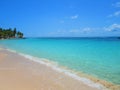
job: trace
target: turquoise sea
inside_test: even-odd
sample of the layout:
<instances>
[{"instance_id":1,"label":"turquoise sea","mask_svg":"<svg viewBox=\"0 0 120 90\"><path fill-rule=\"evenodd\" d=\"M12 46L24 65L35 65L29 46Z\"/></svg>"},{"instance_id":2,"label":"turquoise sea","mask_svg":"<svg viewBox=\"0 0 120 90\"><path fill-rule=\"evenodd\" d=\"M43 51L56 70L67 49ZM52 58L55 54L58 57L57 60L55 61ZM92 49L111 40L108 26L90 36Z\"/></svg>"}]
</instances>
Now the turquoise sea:
<instances>
[{"instance_id":1,"label":"turquoise sea","mask_svg":"<svg viewBox=\"0 0 120 90\"><path fill-rule=\"evenodd\" d=\"M111 82L115 84L120 85L120 39L116 38L29 38L25 39L21 39L5 40L0 40L0 46L8 48L16 51L22 53L30 55L36 57L41 58L45 58L53 62L55 62L62 66L64 66L72 70L79 71L77 72L82 72L86 74L91 75L98 78Z\"/></svg>"}]
</instances>

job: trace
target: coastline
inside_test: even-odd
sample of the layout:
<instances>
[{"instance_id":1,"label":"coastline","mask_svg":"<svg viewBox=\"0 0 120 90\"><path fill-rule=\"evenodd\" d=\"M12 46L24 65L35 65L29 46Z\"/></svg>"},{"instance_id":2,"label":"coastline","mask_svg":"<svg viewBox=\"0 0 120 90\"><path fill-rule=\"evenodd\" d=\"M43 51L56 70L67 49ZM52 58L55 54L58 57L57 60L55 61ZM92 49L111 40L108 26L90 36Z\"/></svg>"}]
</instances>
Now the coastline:
<instances>
[{"instance_id":1,"label":"coastline","mask_svg":"<svg viewBox=\"0 0 120 90\"><path fill-rule=\"evenodd\" d=\"M91 87L81 82L76 80L61 72L58 72L51 68L45 65L31 61L28 59L19 55L19 54L12 52L9 51L4 49L0 49L0 58L1 56L0 64L0 82L1 86L0 89L3 90L101 90L94 87Z\"/></svg>"},{"instance_id":2,"label":"coastline","mask_svg":"<svg viewBox=\"0 0 120 90\"><path fill-rule=\"evenodd\" d=\"M100 80L96 78L94 78L90 76L85 75L80 73L77 74L79 75L76 75L72 73L67 70L60 68L56 66L54 66L49 62L46 60L46 62L43 62L43 60L37 60L40 58L31 57L33 56L26 55L19 53L16 52L8 49L5 49L1 48L2 50L10 54L14 54L15 55L23 58L24 60L21 61L24 62L25 62L27 58L27 62L38 64L39 62L39 65L37 66L43 66L47 68L48 68L48 72L47 70L48 73L50 68L50 72L51 70L56 73L57 73L61 76L65 78L62 78L66 80L66 82L68 82L70 84L75 83L76 83L76 85L70 88L72 89L69 90L73 90L75 86L76 87L80 87L79 88L79 89L76 89L74 90L82 90L84 89L81 89L80 88L83 87L85 89L84 90L106 90L105 87L109 88L107 89L115 90L119 90L119 87L115 86L112 84L105 82L107 81ZM66 79L66 77L72 80L72 82L70 83ZM79 77L79 76L83 76L84 77ZM65 89L61 89L59 90L63 90ZM38 63L36 63L37 61ZM36 88L35 90L37 90ZM79 86L76 86L77 85Z\"/></svg>"}]
</instances>

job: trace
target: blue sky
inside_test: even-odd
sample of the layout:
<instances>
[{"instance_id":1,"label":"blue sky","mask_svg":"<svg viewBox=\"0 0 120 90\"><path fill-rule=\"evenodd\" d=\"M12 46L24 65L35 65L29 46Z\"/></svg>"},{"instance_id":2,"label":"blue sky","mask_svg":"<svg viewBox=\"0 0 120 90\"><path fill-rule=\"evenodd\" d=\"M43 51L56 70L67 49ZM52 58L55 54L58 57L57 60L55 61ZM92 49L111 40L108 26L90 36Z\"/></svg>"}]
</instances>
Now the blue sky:
<instances>
[{"instance_id":1,"label":"blue sky","mask_svg":"<svg viewBox=\"0 0 120 90\"><path fill-rule=\"evenodd\" d=\"M23 32L26 37L75 37L102 36L120 36L120 0L0 0L0 27L7 28L11 27L12 28L16 27L19 30Z\"/></svg>"}]
</instances>

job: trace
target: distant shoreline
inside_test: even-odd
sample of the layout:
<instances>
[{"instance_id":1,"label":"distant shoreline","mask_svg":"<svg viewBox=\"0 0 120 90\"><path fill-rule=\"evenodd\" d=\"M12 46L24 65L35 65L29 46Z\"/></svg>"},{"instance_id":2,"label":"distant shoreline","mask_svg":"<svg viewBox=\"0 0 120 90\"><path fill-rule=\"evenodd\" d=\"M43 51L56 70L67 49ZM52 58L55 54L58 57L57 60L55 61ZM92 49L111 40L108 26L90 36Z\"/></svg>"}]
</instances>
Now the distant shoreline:
<instances>
[{"instance_id":1,"label":"distant shoreline","mask_svg":"<svg viewBox=\"0 0 120 90\"><path fill-rule=\"evenodd\" d=\"M100 39L111 38L115 38L120 39L120 37L118 36L114 37L25 37L26 39L29 38L54 38L52 39L57 38L79 38L83 39L81 38L85 39L90 38L88 39L93 39L97 38Z\"/></svg>"},{"instance_id":2,"label":"distant shoreline","mask_svg":"<svg viewBox=\"0 0 120 90\"><path fill-rule=\"evenodd\" d=\"M0 38L0 40L12 40L16 39L14 40L21 39L27 39L25 38L5 38L7 39L3 38Z\"/></svg>"},{"instance_id":3,"label":"distant shoreline","mask_svg":"<svg viewBox=\"0 0 120 90\"><path fill-rule=\"evenodd\" d=\"M29 37L15 38L5 38L7 39L3 38L0 38L0 40L5 40L8 39L6 40L13 39L27 39L32 38L45 39L120 39L119 35L118 37Z\"/></svg>"},{"instance_id":4,"label":"distant shoreline","mask_svg":"<svg viewBox=\"0 0 120 90\"><path fill-rule=\"evenodd\" d=\"M7 28L9 29L1 28L0 26L0 39L5 39L18 38L23 38L24 34L22 32L18 31L17 30L16 28L12 29L13 28Z\"/></svg>"}]
</instances>

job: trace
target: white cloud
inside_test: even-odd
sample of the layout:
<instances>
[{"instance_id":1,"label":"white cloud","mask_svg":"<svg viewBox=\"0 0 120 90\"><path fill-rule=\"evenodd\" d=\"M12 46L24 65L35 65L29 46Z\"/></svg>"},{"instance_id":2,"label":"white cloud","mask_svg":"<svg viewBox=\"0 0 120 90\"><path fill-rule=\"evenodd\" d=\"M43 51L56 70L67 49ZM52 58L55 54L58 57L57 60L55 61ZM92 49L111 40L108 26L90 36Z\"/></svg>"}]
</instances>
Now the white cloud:
<instances>
[{"instance_id":1,"label":"white cloud","mask_svg":"<svg viewBox=\"0 0 120 90\"><path fill-rule=\"evenodd\" d=\"M53 32L50 32L49 35L73 35L71 34L75 35L84 34L82 35L87 34L92 34L90 33L97 34L95 33L100 34L102 33L103 35L105 32L109 32L107 33L111 32L115 32L120 31L120 24L118 24L114 23L114 24L104 27L88 27L82 28L68 29L60 29Z\"/></svg>"},{"instance_id":2,"label":"white cloud","mask_svg":"<svg viewBox=\"0 0 120 90\"><path fill-rule=\"evenodd\" d=\"M106 31L113 32L111 31L116 31L120 30L120 24L113 24L107 27L104 27L104 30Z\"/></svg>"},{"instance_id":3,"label":"white cloud","mask_svg":"<svg viewBox=\"0 0 120 90\"><path fill-rule=\"evenodd\" d=\"M114 13L114 16L120 16L120 11L118 11Z\"/></svg>"},{"instance_id":4,"label":"white cloud","mask_svg":"<svg viewBox=\"0 0 120 90\"><path fill-rule=\"evenodd\" d=\"M94 30L92 29L94 28L85 27L87 28L75 29L68 31L71 33L88 33Z\"/></svg>"},{"instance_id":5,"label":"white cloud","mask_svg":"<svg viewBox=\"0 0 120 90\"><path fill-rule=\"evenodd\" d=\"M84 33L88 33L92 31L93 29L88 27L87 28L83 28L82 32Z\"/></svg>"},{"instance_id":6,"label":"white cloud","mask_svg":"<svg viewBox=\"0 0 120 90\"><path fill-rule=\"evenodd\" d=\"M118 7L120 7L120 2L115 2L117 3L113 4L113 6Z\"/></svg>"},{"instance_id":7,"label":"white cloud","mask_svg":"<svg viewBox=\"0 0 120 90\"><path fill-rule=\"evenodd\" d=\"M79 15L73 15L75 16L71 16L71 19L77 19Z\"/></svg>"},{"instance_id":8,"label":"white cloud","mask_svg":"<svg viewBox=\"0 0 120 90\"><path fill-rule=\"evenodd\" d=\"M120 10L118 11L117 11L107 17L116 17L120 16ZM119 8L120 6L120 2L116 2L115 4L112 4L113 6Z\"/></svg>"},{"instance_id":9,"label":"white cloud","mask_svg":"<svg viewBox=\"0 0 120 90\"><path fill-rule=\"evenodd\" d=\"M111 17L119 17L120 15L120 11L116 11L116 12L108 16Z\"/></svg>"}]
</instances>

